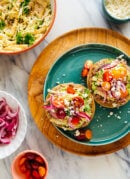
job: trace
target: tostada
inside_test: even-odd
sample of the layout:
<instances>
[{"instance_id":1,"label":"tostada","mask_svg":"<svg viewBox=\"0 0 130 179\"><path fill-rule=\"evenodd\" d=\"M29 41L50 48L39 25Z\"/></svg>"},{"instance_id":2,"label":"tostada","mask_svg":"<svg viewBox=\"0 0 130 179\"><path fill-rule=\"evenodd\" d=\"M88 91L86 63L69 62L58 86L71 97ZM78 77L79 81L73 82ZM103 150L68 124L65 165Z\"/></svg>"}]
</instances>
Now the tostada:
<instances>
[{"instance_id":1,"label":"tostada","mask_svg":"<svg viewBox=\"0 0 130 179\"><path fill-rule=\"evenodd\" d=\"M48 119L56 126L61 128L65 130L73 130L78 129L84 127L88 125L92 119L94 115L95 110L95 106L94 99L89 90L85 87L79 84L69 83L66 83L58 85L51 89L48 89L48 94L46 98L46 100L44 104L44 107L47 113Z\"/></svg>"},{"instance_id":2,"label":"tostada","mask_svg":"<svg viewBox=\"0 0 130 179\"><path fill-rule=\"evenodd\" d=\"M126 61L121 56L115 59L103 59L95 63L90 70L87 77L87 81L88 87L91 91L94 97L95 101L101 105L102 106L110 108L113 108L121 106L125 104L129 101L130 97L130 67L128 66Z\"/></svg>"}]
</instances>

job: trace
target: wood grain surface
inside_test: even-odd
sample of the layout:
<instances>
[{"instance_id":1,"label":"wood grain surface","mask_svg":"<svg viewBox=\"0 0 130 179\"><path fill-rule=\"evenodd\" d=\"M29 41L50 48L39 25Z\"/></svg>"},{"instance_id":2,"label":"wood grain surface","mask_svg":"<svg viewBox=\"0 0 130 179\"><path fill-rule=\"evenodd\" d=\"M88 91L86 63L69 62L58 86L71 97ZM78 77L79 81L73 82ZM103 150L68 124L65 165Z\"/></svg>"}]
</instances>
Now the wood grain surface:
<instances>
[{"instance_id":1,"label":"wood grain surface","mask_svg":"<svg viewBox=\"0 0 130 179\"><path fill-rule=\"evenodd\" d=\"M77 29L69 32L57 38L53 41L43 50L34 64L32 69L30 73L28 84L28 98L30 110L33 118L40 131L54 144L60 147L65 150L76 154L83 155L90 155L92 156L104 154L111 153L121 149L129 145L130 143L130 133L126 136L118 141L113 143L101 146L88 146L74 142L65 137L60 133L56 129L49 121L47 118L43 108L43 91L44 81L48 72L48 71L54 62L59 57L68 50L82 44L95 43L99 43L111 45L123 51L130 56L130 40L126 38L120 34L113 31L107 29L97 28L83 28L81 29Z\"/></svg>"}]
</instances>

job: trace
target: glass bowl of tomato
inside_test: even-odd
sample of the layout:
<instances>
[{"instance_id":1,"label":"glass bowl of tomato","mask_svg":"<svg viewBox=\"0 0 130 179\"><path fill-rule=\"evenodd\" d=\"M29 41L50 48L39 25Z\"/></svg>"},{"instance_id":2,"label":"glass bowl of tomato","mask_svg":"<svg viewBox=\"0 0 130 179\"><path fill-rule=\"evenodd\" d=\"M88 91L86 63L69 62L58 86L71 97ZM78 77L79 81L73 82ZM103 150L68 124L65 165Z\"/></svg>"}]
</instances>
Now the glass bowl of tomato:
<instances>
[{"instance_id":1,"label":"glass bowl of tomato","mask_svg":"<svg viewBox=\"0 0 130 179\"><path fill-rule=\"evenodd\" d=\"M40 153L36 151L32 150L25 150L17 155L15 159L13 160L11 168L13 179L45 179L48 173L48 163L45 157Z\"/></svg>"}]
</instances>

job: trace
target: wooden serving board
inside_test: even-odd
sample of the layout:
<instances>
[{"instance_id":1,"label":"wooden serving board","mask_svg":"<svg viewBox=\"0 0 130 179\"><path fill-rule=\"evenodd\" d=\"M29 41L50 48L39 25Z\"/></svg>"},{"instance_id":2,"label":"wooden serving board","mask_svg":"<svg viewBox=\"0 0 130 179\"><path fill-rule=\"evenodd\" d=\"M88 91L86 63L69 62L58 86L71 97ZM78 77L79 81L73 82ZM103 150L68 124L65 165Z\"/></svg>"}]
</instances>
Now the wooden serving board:
<instances>
[{"instance_id":1,"label":"wooden serving board","mask_svg":"<svg viewBox=\"0 0 130 179\"><path fill-rule=\"evenodd\" d=\"M34 120L36 124L40 130L51 142L65 150L76 154L85 155L98 155L110 153L114 152L127 146L130 144L130 133L126 136L118 141L113 143L101 146L88 146L77 143L72 141L65 137L60 133L57 130L48 120L45 113L43 107L42 109L43 103L43 88L45 79L49 69L57 58L70 49L82 44L95 43L100 43L114 46L114 47L118 48L130 56L130 41L125 37L113 31L107 29L97 28L83 28L81 29L73 30L59 37L53 41L43 50L34 64L30 74L30 77L28 83L28 98L30 110Z\"/></svg>"}]
</instances>

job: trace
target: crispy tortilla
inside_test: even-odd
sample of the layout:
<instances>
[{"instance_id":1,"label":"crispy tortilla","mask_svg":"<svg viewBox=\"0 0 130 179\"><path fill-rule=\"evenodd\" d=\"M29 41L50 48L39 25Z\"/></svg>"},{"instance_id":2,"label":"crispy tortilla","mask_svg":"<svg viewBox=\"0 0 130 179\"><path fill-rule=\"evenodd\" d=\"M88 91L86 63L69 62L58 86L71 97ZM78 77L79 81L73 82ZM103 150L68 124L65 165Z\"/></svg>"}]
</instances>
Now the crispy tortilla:
<instances>
[{"instance_id":1,"label":"crispy tortilla","mask_svg":"<svg viewBox=\"0 0 130 179\"><path fill-rule=\"evenodd\" d=\"M56 126L65 130L67 130L71 131L77 129L79 128L74 128L74 129L72 128L68 125L64 124L64 119L60 119L52 117L48 111L46 109L46 114L49 120ZM92 96L91 110L91 114L93 114L89 117L91 117L91 120L89 121L85 120L87 121L79 127L81 128L87 126L91 121L94 115L95 111L95 104L93 96L90 94L91 98ZM74 85L74 88L83 88L81 89L85 88L85 87L79 84L69 83L66 83L58 85L51 89L56 92L58 91L56 90L59 90L62 86L62 88L67 86L71 84ZM49 92L46 98L46 100L49 99L50 95L50 94Z\"/></svg>"},{"instance_id":2,"label":"crispy tortilla","mask_svg":"<svg viewBox=\"0 0 130 179\"><path fill-rule=\"evenodd\" d=\"M92 92L93 96L94 96L94 100L99 104L104 107L111 108L115 108L116 106L116 108L126 104L130 99L130 95L128 95L126 99L124 101L122 100L117 100L113 102L117 105L112 106L114 105L113 104L112 101L103 101L103 99L101 99L99 95L96 94L96 95ZM92 88L92 78L101 66L109 63L110 62L109 59L103 59L99 61L94 64L90 70L87 77L87 83L88 87L91 91L93 91ZM126 64L125 66L128 71L129 69L129 68Z\"/></svg>"}]
</instances>

